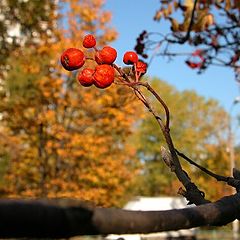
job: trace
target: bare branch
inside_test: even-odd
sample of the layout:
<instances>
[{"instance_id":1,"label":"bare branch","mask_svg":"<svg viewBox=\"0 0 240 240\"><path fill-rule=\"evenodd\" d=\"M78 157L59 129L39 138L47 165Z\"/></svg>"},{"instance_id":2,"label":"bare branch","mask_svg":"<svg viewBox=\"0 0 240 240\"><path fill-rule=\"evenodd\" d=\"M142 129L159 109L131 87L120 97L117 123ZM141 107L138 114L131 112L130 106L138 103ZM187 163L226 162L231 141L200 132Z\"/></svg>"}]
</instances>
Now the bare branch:
<instances>
[{"instance_id":1,"label":"bare branch","mask_svg":"<svg viewBox=\"0 0 240 240\"><path fill-rule=\"evenodd\" d=\"M122 69L113 64L113 66L117 71L122 79L125 85L133 89L135 95L144 105L148 110L154 117L159 125L164 137L168 147L171 161L171 171L173 171L179 180L183 185L187 189L182 191L182 195L186 197L189 201L191 203L198 205L204 204L210 202L204 199L204 193L198 189L196 185L192 183L187 173L183 170L177 154L175 150L174 144L171 137L169 125L170 125L170 113L167 105L161 97L147 82L145 83L139 81L137 76L135 80L131 81L128 77L122 70ZM138 88L141 86L145 87L157 100L161 104L165 111L165 119L165 125L162 120L155 111L144 95L140 88Z\"/></svg>"},{"instance_id":2,"label":"bare branch","mask_svg":"<svg viewBox=\"0 0 240 240\"><path fill-rule=\"evenodd\" d=\"M169 110L165 102L164 101L151 86L146 82L147 83L139 82L138 81L138 85L144 86L150 93L151 91L151 93L158 101L163 107L164 108L166 117L165 130L167 131L171 130L169 129L170 119L170 115Z\"/></svg>"},{"instance_id":3,"label":"bare branch","mask_svg":"<svg viewBox=\"0 0 240 240\"><path fill-rule=\"evenodd\" d=\"M191 164L195 166L205 173L214 178L218 181L226 182L229 185L233 187L238 191L240 190L240 180L236 174L238 171L235 169L233 169L235 175L232 175L235 177L227 177L216 174L209 170L204 167L203 167L195 162L184 154L180 152L176 149L175 150L178 155Z\"/></svg>"},{"instance_id":4,"label":"bare branch","mask_svg":"<svg viewBox=\"0 0 240 240\"><path fill-rule=\"evenodd\" d=\"M214 203L210 203L199 206L182 209L162 211L132 211L120 209L94 207L79 201L75 200L64 199L27 201L28 200L10 200L4 199L0 200L0 238L18 238L22 237L41 238L63 238L81 235L95 235L118 234L148 233L191 228L210 225L213 226L219 226L224 225L236 219L240 218L240 193L236 195L225 197Z\"/></svg>"},{"instance_id":5,"label":"bare branch","mask_svg":"<svg viewBox=\"0 0 240 240\"><path fill-rule=\"evenodd\" d=\"M182 44L183 44L187 41L189 40L190 34L191 33L194 22L194 17L195 13L198 0L195 0L194 3L192 12L189 26L186 34L184 38L180 39L179 43Z\"/></svg>"},{"instance_id":6,"label":"bare branch","mask_svg":"<svg viewBox=\"0 0 240 240\"><path fill-rule=\"evenodd\" d=\"M191 164L195 166L210 176L214 178L218 181L222 181L226 182L228 181L228 177L223 176L219 175L218 175L203 167L198 164L184 154L180 152L176 149L175 149L178 155Z\"/></svg>"},{"instance_id":7,"label":"bare branch","mask_svg":"<svg viewBox=\"0 0 240 240\"><path fill-rule=\"evenodd\" d=\"M173 171L179 180L183 185L186 189L186 192L185 190L181 192L184 197L186 197L189 202L198 205L204 204L209 202L210 201L204 199L204 193L198 189L196 185L192 183L187 173L183 170L177 155L170 133L169 124L170 114L167 106L163 100L162 99L148 83L136 82L136 84L131 86L134 90L135 94L139 99L152 114L158 123L163 134L169 150L169 159L171 162L171 164L167 164L168 168L170 166L171 171ZM161 118L158 116L144 95L141 91L141 90L137 88L137 85L140 85L146 87L148 91L150 91L157 99L164 108L165 109L166 117L166 124L164 125Z\"/></svg>"}]
</instances>

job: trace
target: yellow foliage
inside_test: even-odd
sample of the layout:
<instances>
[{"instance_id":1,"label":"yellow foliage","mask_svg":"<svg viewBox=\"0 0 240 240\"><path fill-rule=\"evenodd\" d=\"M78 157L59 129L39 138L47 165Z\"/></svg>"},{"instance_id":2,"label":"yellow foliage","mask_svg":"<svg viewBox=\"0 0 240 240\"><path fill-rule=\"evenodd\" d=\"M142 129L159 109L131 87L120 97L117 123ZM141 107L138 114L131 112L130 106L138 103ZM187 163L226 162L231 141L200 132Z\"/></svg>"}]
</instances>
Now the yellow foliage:
<instances>
[{"instance_id":1,"label":"yellow foliage","mask_svg":"<svg viewBox=\"0 0 240 240\"><path fill-rule=\"evenodd\" d=\"M62 51L69 47L82 47L80 43L86 33L86 29L94 33L102 29L102 35L96 36L99 46L110 42L116 38L116 31L107 25L111 18L111 14L100 9L105 2L100 0L88 1L69 0L65 2L69 5L69 12L67 13L69 29L56 29L57 42L43 44L37 49L30 51L23 58L19 57L25 67L21 69L25 74L32 73L37 93L33 98L23 98L19 101L12 101L13 107L8 106L7 118L4 120L10 131L5 134L17 138L10 143L16 143L16 149L20 148L10 160L9 170L5 177L6 181L6 187L10 196L37 197L69 197L90 200L103 206L120 205L125 190L131 182L135 172L135 150L128 147L127 138L131 133L134 122L140 116L141 110L138 106L132 92L121 86L114 85L106 90L102 91L94 87L84 88L79 86L74 72L69 73L62 69L58 62ZM23 63L28 59L27 64ZM11 100L6 99L6 103Z\"/></svg>"}]
</instances>

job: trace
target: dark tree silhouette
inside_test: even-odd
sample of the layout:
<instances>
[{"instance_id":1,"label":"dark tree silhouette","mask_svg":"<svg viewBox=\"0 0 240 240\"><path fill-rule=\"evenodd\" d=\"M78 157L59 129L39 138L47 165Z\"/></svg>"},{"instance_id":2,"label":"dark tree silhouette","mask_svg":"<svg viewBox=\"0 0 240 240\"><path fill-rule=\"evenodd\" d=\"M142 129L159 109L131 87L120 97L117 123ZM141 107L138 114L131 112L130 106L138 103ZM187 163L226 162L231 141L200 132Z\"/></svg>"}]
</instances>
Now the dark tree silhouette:
<instances>
[{"instance_id":1,"label":"dark tree silhouette","mask_svg":"<svg viewBox=\"0 0 240 240\"><path fill-rule=\"evenodd\" d=\"M161 0L159 9L155 12L154 21L162 21L163 18L170 23L170 30L168 34L156 33L144 31L139 35L135 49L143 58L152 60L153 57L160 56L167 56L171 59L178 56L186 55L186 63L191 69L196 69L200 74L212 65L232 68L235 73L236 81L240 82L240 75L239 71L240 65L239 61L240 55L239 45L240 43L240 36L239 32L240 24L240 2L236 0L217 1L201 0L190 1L172 0ZM173 48L174 45L182 45L184 44L192 47L192 52L187 53L181 52L181 48Z\"/></svg>"}]
</instances>

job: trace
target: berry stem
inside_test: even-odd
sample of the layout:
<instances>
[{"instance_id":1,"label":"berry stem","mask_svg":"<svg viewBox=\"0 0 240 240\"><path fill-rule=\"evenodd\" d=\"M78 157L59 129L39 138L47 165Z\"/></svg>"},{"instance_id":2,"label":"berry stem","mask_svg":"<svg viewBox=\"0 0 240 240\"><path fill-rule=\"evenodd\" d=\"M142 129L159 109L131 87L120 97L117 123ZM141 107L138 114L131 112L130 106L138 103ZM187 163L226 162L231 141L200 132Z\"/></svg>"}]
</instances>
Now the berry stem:
<instances>
[{"instance_id":1,"label":"berry stem","mask_svg":"<svg viewBox=\"0 0 240 240\"><path fill-rule=\"evenodd\" d=\"M84 59L94 61L96 60L91 57L87 57Z\"/></svg>"},{"instance_id":2,"label":"berry stem","mask_svg":"<svg viewBox=\"0 0 240 240\"><path fill-rule=\"evenodd\" d=\"M136 67L136 63L134 63L133 68L134 66L135 77L135 81L138 82L139 82L139 76L140 76L138 72Z\"/></svg>"},{"instance_id":3,"label":"berry stem","mask_svg":"<svg viewBox=\"0 0 240 240\"><path fill-rule=\"evenodd\" d=\"M124 78L125 80L126 81L130 83L131 82L128 77L127 74L122 71L122 69L115 64L112 64L112 65L117 71L120 75L120 76Z\"/></svg>"},{"instance_id":4,"label":"berry stem","mask_svg":"<svg viewBox=\"0 0 240 240\"><path fill-rule=\"evenodd\" d=\"M163 107L165 111L166 118L165 127L166 131L170 131L169 124L170 126L170 113L168 108L166 104L162 98L157 93L146 81L146 83L140 82L138 82L138 86L139 85L143 86L148 89L147 90L151 92L154 96L160 103Z\"/></svg>"}]
</instances>

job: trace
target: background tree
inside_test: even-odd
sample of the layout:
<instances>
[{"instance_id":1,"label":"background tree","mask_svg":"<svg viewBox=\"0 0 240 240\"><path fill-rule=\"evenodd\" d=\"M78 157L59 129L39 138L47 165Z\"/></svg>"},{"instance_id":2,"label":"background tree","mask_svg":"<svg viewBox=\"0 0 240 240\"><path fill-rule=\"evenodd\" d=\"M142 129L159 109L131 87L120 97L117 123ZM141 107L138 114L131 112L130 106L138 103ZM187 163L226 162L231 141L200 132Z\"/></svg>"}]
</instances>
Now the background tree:
<instances>
[{"instance_id":1,"label":"background tree","mask_svg":"<svg viewBox=\"0 0 240 240\"><path fill-rule=\"evenodd\" d=\"M22 47L22 46L30 44L38 45L40 39L49 39L53 33L56 26L57 20L57 6L58 0L53 0L49 1L45 0L28 1L10 0L3 0L0 4L0 32L1 36L0 41L0 60L1 74L6 71L6 62L7 58L11 55L11 52Z\"/></svg>"},{"instance_id":2,"label":"background tree","mask_svg":"<svg viewBox=\"0 0 240 240\"><path fill-rule=\"evenodd\" d=\"M167 56L171 59L177 56L186 55L186 63L190 68L195 69L200 73L212 65L228 67L232 68L235 73L237 81L240 81L239 77L239 59L240 55L239 48L240 41L239 34L239 29L240 25L239 20L239 13L240 5L239 1L233 0L228 0L224 1L220 0L215 1L201 0L172 0L168 1L162 0L153 20L158 21L165 19L169 23L170 31L167 33L150 33L143 31L137 39L136 51L145 58L148 58L148 53L151 57L158 56ZM182 52L174 46L184 44L190 46L190 53Z\"/></svg>"},{"instance_id":3,"label":"background tree","mask_svg":"<svg viewBox=\"0 0 240 240\"><path fill-rule=\"evenodd\" d=\"M16 138L18 151L14 157L9 156L9 161L4 188L9 196L40 197L74 197L93 201L97 204L106 205L117 205L121 203L125 190L130 183L136 171L134 151L127 142L128 138L132 131L132 125L135 120L139 116L135 101L130 91L123 87L117 86L104 92L93 88L80 89L76 79L76 74L69 74L58 65L61 52L69 46L82 48L81 41L84 35L90 32L95 33L100 45L108 43L116 38L116 32L108 26L111 16L109 12L102 10L103 1L64 1L66 12L62 12L62 23L53 33L50 39L40 39L37 47L31 43L12 52L7 63L10 69L4 80L4 86L1 92L3 99L1 103L2 124L8 137ZM90 67L95 63L89 62Z\"/></svg>"}]
</instances>

